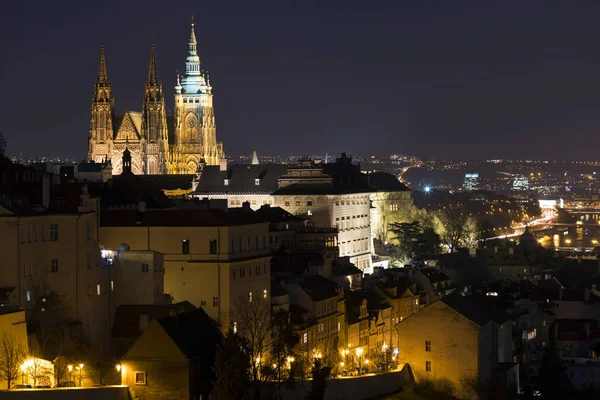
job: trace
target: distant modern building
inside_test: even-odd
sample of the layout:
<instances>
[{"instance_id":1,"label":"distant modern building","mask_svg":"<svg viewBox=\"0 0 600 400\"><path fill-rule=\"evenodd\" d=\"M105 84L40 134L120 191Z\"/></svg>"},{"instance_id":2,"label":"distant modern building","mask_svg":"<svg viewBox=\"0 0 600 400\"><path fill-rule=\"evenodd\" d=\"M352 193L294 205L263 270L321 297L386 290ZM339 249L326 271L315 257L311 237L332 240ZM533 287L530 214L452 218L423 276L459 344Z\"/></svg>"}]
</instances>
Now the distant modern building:
<instances>
[{"instance_id":1,"label":"distant modern building","mask_svg":"<svg viewBox=\"0 0 600 400\"><path fill-rule=\"evenodd\" d=\"M467 191L471 191L478 190L480 185L480 178L478 173L466 173L464 177L463 185L463 189Z\"/></svg>"}]
</instances>

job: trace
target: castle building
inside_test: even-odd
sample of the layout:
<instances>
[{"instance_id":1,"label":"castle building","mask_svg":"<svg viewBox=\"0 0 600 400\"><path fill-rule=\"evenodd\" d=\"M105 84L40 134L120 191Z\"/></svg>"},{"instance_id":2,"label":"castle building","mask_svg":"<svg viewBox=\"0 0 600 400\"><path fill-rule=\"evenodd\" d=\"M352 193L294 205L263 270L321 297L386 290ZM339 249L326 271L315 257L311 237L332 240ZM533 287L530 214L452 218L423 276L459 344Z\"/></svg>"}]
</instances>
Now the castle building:
<instances>
[{"instance_id":1,"label":"castle building","mask_svg":"<svg viewBox=\"0 0 600 400\"><path fill-rule=\"evenodd\" d=\"M107 71L104 47L101 47L100 64L92 102L88 155L89 161L100 162L111 161L113 175L118 175L123 171L122 156L125 149L129 150L131 157L131 172L138 175L175 174L193 174L201 161L207 165L218 165L223 155L223 144L216 141L215 119L213 105L213 96L208 74L200 70L200 61L197 51L197 43L192 20L190 37L188 43L189 51L186 61L186 74L181 80L178 75L175 89L175 111L173 116L167 116L162 85L158 75L155 45L152 45L148 76L146 81L142 111L126 111L122 117L115 115L114 107L115 101Z\"/></svg>"}]
</instances>

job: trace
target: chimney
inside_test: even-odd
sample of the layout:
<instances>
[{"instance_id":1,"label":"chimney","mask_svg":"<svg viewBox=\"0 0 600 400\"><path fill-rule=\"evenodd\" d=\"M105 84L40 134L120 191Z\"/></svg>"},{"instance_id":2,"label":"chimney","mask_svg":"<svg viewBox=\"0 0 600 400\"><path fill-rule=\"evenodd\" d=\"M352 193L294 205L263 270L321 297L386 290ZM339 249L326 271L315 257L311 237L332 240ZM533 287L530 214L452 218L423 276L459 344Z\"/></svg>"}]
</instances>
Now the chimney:
<instances>
[{"instance_id":1,"label":"chimney","mask_svg":"<svg viewBox=\"0 0 600 400\"><path fill-rule=\"evenodd\" d=\"M221 157L219 167L220 165L220 171L227 171L227 160L226 158L222 158Z\"/></svg>"}]
</instances>

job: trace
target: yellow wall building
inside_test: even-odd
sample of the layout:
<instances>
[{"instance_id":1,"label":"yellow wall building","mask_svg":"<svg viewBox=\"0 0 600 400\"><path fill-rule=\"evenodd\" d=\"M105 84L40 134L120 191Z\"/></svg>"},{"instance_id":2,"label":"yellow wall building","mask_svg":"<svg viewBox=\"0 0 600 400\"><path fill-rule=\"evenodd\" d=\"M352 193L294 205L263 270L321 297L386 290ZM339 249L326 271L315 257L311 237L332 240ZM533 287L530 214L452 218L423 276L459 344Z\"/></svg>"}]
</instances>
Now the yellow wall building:
<instances>
[{"instance_id":1,"label":"yellow wall building","mask_svg":"<svg viewBox=\"0 0 600 400\"><path fill-rule=\"evenodd\" d=\"M99 242L104 249L114 250L125 244L132 250L153 250L163 254L165 273L164 290L177 302L187 300L196 306L205 309L209 316L217 321L222 320L238 296L248 299L270 299L270 260L268 223L257 220L252 215L240 210L232 211L149 210L138 215L141 220L131 219L132 211L107 211L103 216L103 221L99 231Z\"/></svg>"},{"instance_id":2,"label":"yellow wall building","mask_svg":"<svg viewBox=\"0 0 600 400\"><path fill-rule=\"evenodd\" d=\"M452 293L404 320L398 325L399 339L399 362L409 363L417 380L448 380L454 387L456 396L467 399L468 395L464 382L468 380L478 379L484 384L492 379L494 371L498 364L512 362L512 327L511 316L504 311L489 306L481 295L464 295L461 293Z\"/></svg>"}]
</instances>

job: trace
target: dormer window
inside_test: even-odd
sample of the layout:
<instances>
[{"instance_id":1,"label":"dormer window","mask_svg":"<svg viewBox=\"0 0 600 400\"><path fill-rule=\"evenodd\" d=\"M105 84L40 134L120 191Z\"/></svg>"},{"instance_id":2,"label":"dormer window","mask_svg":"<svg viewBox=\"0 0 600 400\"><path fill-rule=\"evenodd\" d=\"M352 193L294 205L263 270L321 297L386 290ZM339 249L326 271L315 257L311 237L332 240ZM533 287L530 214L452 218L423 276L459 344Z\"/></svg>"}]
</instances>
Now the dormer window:
<instances>
[{"instance_id":1,"label":"dormer window","mask_svg":"<svg viewBox=\"0 0 600 400\"><path fill-rule=\"evenodd\" d=\"M260 178L255 178L255 184L256 186L260 185Z\"/></svg>"},{"instance_id":2,"label":"dormer window","mask_svg":"<svg viewBox=\"0 0 600 400\"><path fill-rule=\"evenodd\" d=\"M231 180L228 179L224 179L224 185L227 186L229 185L229 181Z\"/></svg>"}]
</instances>

